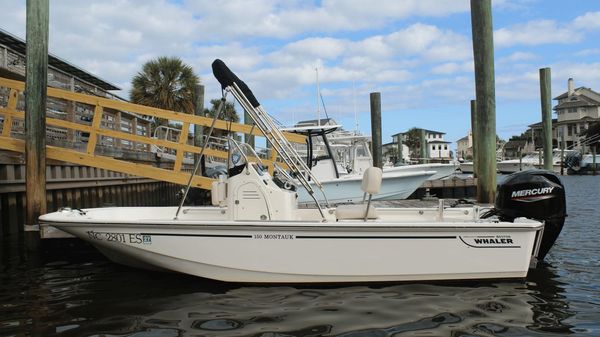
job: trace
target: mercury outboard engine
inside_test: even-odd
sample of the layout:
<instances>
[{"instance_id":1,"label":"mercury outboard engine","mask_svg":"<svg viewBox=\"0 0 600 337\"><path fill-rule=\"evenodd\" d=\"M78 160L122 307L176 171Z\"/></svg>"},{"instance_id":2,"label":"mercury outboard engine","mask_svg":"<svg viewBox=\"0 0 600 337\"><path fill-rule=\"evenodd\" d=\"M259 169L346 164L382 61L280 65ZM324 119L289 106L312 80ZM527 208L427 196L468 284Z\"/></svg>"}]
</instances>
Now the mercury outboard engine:
<instances>
[{"instance_id":1,"label":"mercury outboard engine","mask_svg":"<svg viewBox=\"0 0 600 337\"><path fill-rule=\"evenodd\" d=\"M523 217L543 221L545 225L539 252L537 257L540 261L545 257L560 233L564 224L566 213L566 203L564 187L559 178L555 173L543 170L530 170L510 174L498 188L496 197L495 210L501 221L512 221L516 218Z\"/></svg>"}]
</instances>

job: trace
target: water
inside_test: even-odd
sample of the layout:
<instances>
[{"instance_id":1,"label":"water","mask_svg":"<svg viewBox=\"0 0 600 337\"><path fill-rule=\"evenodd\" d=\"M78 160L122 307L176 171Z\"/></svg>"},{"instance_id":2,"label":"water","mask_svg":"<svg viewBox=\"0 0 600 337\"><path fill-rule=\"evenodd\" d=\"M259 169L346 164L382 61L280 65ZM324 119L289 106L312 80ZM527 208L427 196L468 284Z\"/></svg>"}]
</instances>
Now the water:
<instances>
[{"instance_id":1,"label":"water","mask_svg":"<svg viewBox=\"0 0 600 337\"><path fill-rule=\"evenodd\" d=\"M182 336L342 336L346 337L367 336L600 336L600 214L598 196L600 189L600 177L563 177L567 190L569 215L564 231L547 258L547 264L531 271L526 280L495 282L408 283L370 285L306 286L252 286L221 283L188 276L138 270L113 264L86 245L80 244L69 247L46 247L42 256L29 256L14 242L3 242L0 251L0 336L146 336L159 337Z\"/></svg>"}]
</instances>

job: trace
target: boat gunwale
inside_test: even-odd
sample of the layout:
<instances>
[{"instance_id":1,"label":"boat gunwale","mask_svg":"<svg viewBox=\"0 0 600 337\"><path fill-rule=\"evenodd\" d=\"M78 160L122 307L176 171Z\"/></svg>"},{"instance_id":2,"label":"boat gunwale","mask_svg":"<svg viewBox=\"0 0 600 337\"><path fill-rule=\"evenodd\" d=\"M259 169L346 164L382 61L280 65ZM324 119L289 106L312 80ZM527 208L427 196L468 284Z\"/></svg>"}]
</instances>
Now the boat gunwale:
<instances>
[{"instance_id":1,"label":"boat gunwale","mask_svg":"<svg viewBox=\"0 0 600 337\"><path fill-rule=\"evenodd\" d=\"M502 222L489 222L489 225L468 225L464 222L455 221L443 223L452 225L436 226L413 223L397 225L382 225L382 222L365 222L358 220L343 220L344 226L328 225L322 222L290 221L278 220L272 225L267 225L263 222L251 221L205 221L201 224L196 221L186 221L178 220L177 224L170 222L130 222L74 221L69 222L49 220L40 220L40 225L44 226L65 227L98 226L128 227L135 226L140 228L154 228L166 225L168 229L187 230L191 229L206 230L224 230L228 231L235 230L241 231L245 230L254 231L262 230L269 231L274 231L278 230L285 231L303 230L322 231L349 230L356 231L425 231L425 232L458 230L465 231L497 230L502 231L533 231L544 228L544 223L535 221L519 223L514 225L505 221L506 225L497 226ZM289 225L293 223L304 223L310 225ZM467 222L473 224L477 222Z\"/></svg>"}]
</instances>

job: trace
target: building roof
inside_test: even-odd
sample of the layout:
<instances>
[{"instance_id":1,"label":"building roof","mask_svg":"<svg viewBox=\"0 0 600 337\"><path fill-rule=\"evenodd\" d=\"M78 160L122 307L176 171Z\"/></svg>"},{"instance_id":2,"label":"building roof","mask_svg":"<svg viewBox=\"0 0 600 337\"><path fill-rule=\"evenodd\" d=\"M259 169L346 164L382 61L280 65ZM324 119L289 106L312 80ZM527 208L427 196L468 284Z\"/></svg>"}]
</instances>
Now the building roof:
<instances>
[{"instance_id":1,"label":"building roof","mask_svg":"<svg viewBox=\"0 0 600 337\"><path fill-rule=\"evenodd\" d=\"M583 122L593 122L600 121L600 118L595 118L587 116L585 116L580 119L568 120L558 122L557 119L552 119L552 126L562 125L575 124ZM531 128L536 129L541 129L543 123L539 122L538 123L532 124L527 127Z\"/></svg>"},{"instance_id":2,"label":"building roof","mask_svg":"<svg viewBox=\"0 0 600 337\"><path fill-rule=\"evenodd\" d=\"M584 87L579 87L575 89L574 89L573 93L576 95L583 95L587 94L587 96L595 97L600 99L600 93L599 93L595 91L590 88ZM568 92L564 92L564 93L554 98L556 100L564 99L565 98L569 97Z\"/></svg>"},{"instance_id":3,"label":"building roof","mask_svg":"<svg viewBox=\"0 0 600 337\"><path fill-rule=\"evenodd\" d=\"M575 124L583 122L593 122L600 121L600 118L595 118L587 116L585 116L580 119L570 120L566 120L559 122L558 122L554 124L553 122L553 126L556 125L564 125Z\"/></svg>"},{"instance_id":4,"label":"building roof","mask_svg":"<svg viewBox=\"0 0 600 337\"><path fill-rule=\"evenodd\" d=\"M452 142L440 140L432 140L427 142L430 144L432 143L439 144L449 144Z\"/></svg>"},{"instance_id":5,"label":"building roof","mask_svg":"<svg viewBox=\"0 0 600 337\"><path fill-rule=\"evenodd\" d=\"M527 126L530 128L541 128L542 126L542 122L537 122L539 123L535 123ZM556 124L558 120L556 119L558 118L553 118L552 121L552 125Z\"/></svg>"},{"instance_id":6,"label":"building roof","mask_svg":"<svg viewBox=\"0 0 600 337\"><path fill-rule=\"evenodd\" d=\"M456 142L467 141L468 141L469 137L468 135L466 136L465 136L457 140Z\"/></svg>"},{"instance_id":7,"label":"building roof","mask_svg":"<svg viewBox=\"0 0 600 337\"><path fill-rule=\"evenodd\" d=\"M554 107L555 110L567 108L587 106L596 106L600 105L600 101L598 101L592 98L582 94L580 95L576 95L572 96L569 100L561 103Z\"/></svg>"},{"instance_id":8,"label":"building roof","mask_svg":"<svg viewBox=\"0 0 600 337\"><path fill-rule=\"evenodd\" d=\"M54 55L50 54L48 56L48 65L54 68L62 71L84 81L94 85L104 90L121 90L119 87L92 74ZM0 30L0 44L1 44L11 49L20 54L25 55L26 51L26 41L23 40L1 29Z\"/></svg>"}]
</instances>

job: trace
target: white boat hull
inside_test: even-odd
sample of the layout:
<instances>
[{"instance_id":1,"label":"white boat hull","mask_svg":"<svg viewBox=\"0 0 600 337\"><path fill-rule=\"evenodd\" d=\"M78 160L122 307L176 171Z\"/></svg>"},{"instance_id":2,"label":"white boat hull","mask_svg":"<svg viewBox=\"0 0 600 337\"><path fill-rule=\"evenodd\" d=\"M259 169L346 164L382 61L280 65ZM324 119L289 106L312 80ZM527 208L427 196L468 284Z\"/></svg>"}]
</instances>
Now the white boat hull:
<instances>
[{"instance_id":1,"label":"white boat hull","mask_svg":"<svg viewBox=\"0 0 600 337\"><path fill-rule=\"evenodd\" d=\"M384 172L381 188L380 192L372 197L372 200L393 200L406 199L428 179L436 173L433 171L420 171L411 172ZM324 180L320 181L327 196L329 202L336 203L355 203L363 201L363 193L361 189L362 175L355 174L343 176L338 179ZM308 203L314 201L304 188L298 188L298 202L303 203ZM314 196L320 201L324 201L323 195L313 183L311 185L315 191Z\"/></svg>"},{"instance_id":2,"label":"white boat hull","mask_svg":"<svg viewBox=\"0 0 600 337\"><path fill-rule=\"evenodd\" d=\"M523 162L519 163L519 160L506 160L497 163L497 170L499 173L508 174L532 169L536 169L536 163L528 162Z\"/></svg>"},{"instance_id":3,"label":"white boat hull","mask_svg":"<svg viewBox=\"0 0 600 337\"><path fill-rule=\"evenodd\" d=\"M174 271L222 281L272 283L396 281L504 278L526 277L535 243L536 232L543 226L538 222L532 221L490 227L472 222L459 221L428 225L416 222L399 225L393 223L352 221L327 223L313 222L246 222L242 225L238 222L203 221L199 222L165 220L145 224L143 219L128 219L128 223L89 223L70 218L68 222L61 222L61 217L53 213L42 217L42 222L56 227L91 243L113 261L135 267Z\"/></svg>"},{"instance_id":4,"label":"white boat hull","mask_svg":"<svg viewBox=\"0 0 600 337\"><path fill-rule=\"evenodd\" d=\"M462 173L466 173L466 174L475 172L474 171L473 162L463 162L462 164L461 162L459 168Z\"/></svg>"},{"instance_id":5,"label":"white boat hull","mask_svg":"<svg viewBox=\"0 0 600 337\"><path fill-rule=\"evenodd\" d=\"M432 163L430 164L423 164L407 165L392 167L385 167L383 170L384 174L387 173L404 172L429 171L435 171L436 173L427 180L436 180L446 178L450 176L456 172L457 166L453 164Z\"/></svg>"}]
</instances>

